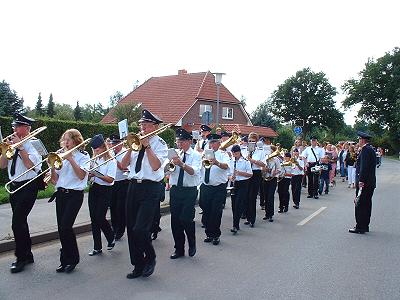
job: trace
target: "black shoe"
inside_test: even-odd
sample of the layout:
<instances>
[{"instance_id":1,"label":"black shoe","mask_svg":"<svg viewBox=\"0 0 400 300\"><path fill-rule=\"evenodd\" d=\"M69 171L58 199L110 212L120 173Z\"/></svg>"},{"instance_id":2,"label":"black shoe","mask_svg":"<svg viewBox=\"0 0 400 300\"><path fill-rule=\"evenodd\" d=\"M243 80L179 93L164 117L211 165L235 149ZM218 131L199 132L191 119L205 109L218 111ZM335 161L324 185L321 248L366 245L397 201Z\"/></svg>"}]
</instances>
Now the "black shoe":
<instances>
[{"instance_id":1,"label":"black shoe","mask_svg":"<svg viewBox=\"0 0 400 300\"><path fill-rule=\"evenodd\" d=\"M148 277L153 274L154 270L155 270L156 262L155 258L146 263L146 264L143 269L142 276L144 277Z\"/></svg>"},{"instance_id":2,"label":"black shoe","mask_svg":"<svg viewBox=\"0 0 400 300\"><path fill-rule=\"evenodd\" d=\"M234 234L236 234L238 230L237 231L236 227L233 227L230 231Z\"/></svg>"},{"instance_id":3,"label":"black shoe","mask_svg":"<svg viewBox=\"0 0 400 300\"><path fill-rule=\"evenodd\" d=\"M279 209L278 212L279 213L283 213L283 209Z\"/></svg>"},{"instance_id":4,"label":"black shoe","mask_svg":"<svg viewBox=\"0 0 400 300\"><path fill-rule=\"evenodd\" d=\"M350 233L364 234L366 231L367 230L362 230L355 227L348 230Z\"/></svg>"},{"instance_id":5,"label":"black shoe","mask_svg":"<svg viewBox=\"0 0 400 300\"><path fill-rule=\"evenodd\" d=\"M254 228L254 223L251 223L250 226L252 228Z\"/></svg>"},{"instance_id":6,"label":"black shoe","mask_svg":"<svg viewBox=\"0 0 400 300\"><path fill-rule=\"evenodd\" d=\"M261 206L261 210L265 210L265 206Z\"/></svg>"},{"instance_id":7,"label":"black shoe","mask_svg":"<svg viewBox=\"0 0 400 300\"><path fill-rule=\"evenodd\" d=\"M206 237L204 240L205 243L209 243L213 241L213 238L211 237Z\"/></svg>"},{"instance_id":8,"label":"black shoe","mask_svg":"<svg viewBox=\"0 0 400 300\"><path fill-rule=\"evenodd\" d=\"M13 262L10 269L11 273L18 273L24 270L25 265L27 264L26 261L15 261L17 262Z\"/></svg>"},{"instance_id":9,"label":"black shoe","mask_svg":"<svg viewBox=\"0 0 400 300\"><path fill-rule=\"evenodd\" d=\"M92 251L87 254L90 256L94 256L102 253L102 252L101 248L100 250L97 250L93 249Z\"/></svg>"},{"instance_id":10,"label":"black shoe","mask_svg":"<svg viewBox=\"0 0 400 300\"><path fill-rule=\"evenodd\" d=\"M245 221L244 224L245 225L249 225L251 223L249 221Z\"/></svg>"},{"instance_id":11,"label":"black shoe","mask_svg":"<svg viewBox=\"0 0 400 300\"><path fill-rule=\"evenodd\" d=\"M270 218L266 216L262 218L264 219L262 220L268 220Z\"/></svg>"},{"instance_id":12,"label":"black shoe","mask_svg":"<svg viewBox=\"0 0 400 300\"><path fill-rule=\"evenodd\" d=\"M288 212L288 207L286 207L285 209L284 207L284 212Z\"/></svg>"},{"instance_id":13,"label":"black shoe","mask_svg":"<svg viewBox=\"0 0 400 300\"><path fill-rule=\"evenodd\" d=\"M61 273L65 271L65 266L61 265L56 269L57 274L58 273Z\"/></svg>"},{"instance_id":14,"label":"black shoe","mask_svg":"<svg viewBox=\"0 0 400 300\"><path fill-rule=\"evenodd\" d=\"M309 195L308 194L307 198L313 198L313 196Z\"/></svg>"},{"instance_id":15,"label":"black shoe","mask_svg":"<svg viewBox=\"0 0 400 300\"><path fill-rule=\"evenodd\" d=\"M314 199L319 199L319 197L318 196L314 196Z\"/></svg>"},{"instance_id":16,"label":"black shoe","mask_svg":"<svg viewBox=\"0 0 400 300\"><path fill-rule=\"evenodd\" d=\"M29 264L34 263L34 259L33 256L31 256L26 259L26 264Z\"/></svg>"},{"instance_id":17,"label":"black shoe","mask_svg":"<svg viewBox=\"0 0 400 300\"><path fill-rule=\"evenodd\" d=\"M203 214L203 211L200 211L199 214Z\"/></svg>"},{"instance_id":18,"label":"black shoe","mask_svg":"<svg viewBox=\"0 0 400 300\"><path fill-rule=\"evenodd\" d=\"M158 236L158 232L155 232L151 234L151 240L156 240Z\"/></svg>"},{"instance_id":19,"label":"black shoe","mask_svg":"<svg viewBox=\"0 0 400 300\"><path fill-rule=\"evenodd\" d=\"M271 216L268 220L269 222L273 222L274 221L272 217Z\"/></svg>"},{"instance_id":20,"label":"black shoe","mask_svg":"<svg viewBox=\"0 0 400 300\"><path fill-rule=\"evenodd\" d=\"M325 191L325 194L328 194L328 191Z\"/></svg>"},{"instance_id":21,"label":"black shoe","mask_svg":"<svg viewBox=\"0 0 400 300\"><path fill-rule=\"evenodd\" d=\"M113 240L113 241L108 243L107 248L107 250L112 250L114 248L115 244L115 240Z\"/></svg>"},{"instance_id":22,"label":"black shoe","mask_svg":"<svg viewBox=\"0 0 400 300\"><path fill-rule=\"evenodd\" d=\"M75 269L76 265L77 264L69 264L71 265L66 265L64 269L65 273L70 273Z\"/></svg>"},{"instance_id":23,"label":"black shoe","mask_svg":"<svg viewBox=\"0 0 400 300\"><path fill-rule=\"evenodd\" d=\"M299 209L299 205L294 205L292 206L296 209Z\"/></svg>"},{"instance_id":24,"label":"black shoe","mask_svg":"<svg viewBox=\"0 0 400 300\"><path fill-rule=\"evenodd\" d=\"M322 192L318 192L319 195L322 195Z\"/></svg>"},{"instance_id":25,"label":"black shoe","mask_svg":"<svg viewBox=\"0 0 400 300\"><path fill-rule=\"evenodd\" d=\"M203 224L200 226L203 228L205 228L205 225Z\"/></svg>"},{"instance_id":26,"label":"black shoe","mask_svg":"<svg viewBox=\"0 0 400 300\"><path fill-rule=\"evenodd\" d=\"M170 259L176 259L184 256L184 253L179 252L175 251L170 257Z\"/></svg>"},{"instance_id":27,"label":"black shoe","mask_svg":"<svg viewBox=\"0 0 400 300\"><path fill-rule=\"evenodd\" d=\"M196 254L196 246L195 244L191 246L189 246L188 253L189 256L192 257Z\"/></svg>"},{"instance_id":28,"label":"black shoe","mask_svg":"<svg viewBox=\"0 0 400 300\"><path fill-rule=\"evenodd\" d=\"M142 276L143 272L142 270L137 270L136 268L130 273L126 275L128 276L125 276L129 279L132 279L137 278Z\"/></svg>"},{"instance_id":29,"label":"black shoe","mask_svg":"<svg viewBox=\"0 0 400 300\"><path fill-rule=\"evenodd\" d=\"M212 242L214 246L215 245L217 245L221 242L220 241L219 237L215 237L217 238L214 238Z\"/></svg>"}]
</instances>

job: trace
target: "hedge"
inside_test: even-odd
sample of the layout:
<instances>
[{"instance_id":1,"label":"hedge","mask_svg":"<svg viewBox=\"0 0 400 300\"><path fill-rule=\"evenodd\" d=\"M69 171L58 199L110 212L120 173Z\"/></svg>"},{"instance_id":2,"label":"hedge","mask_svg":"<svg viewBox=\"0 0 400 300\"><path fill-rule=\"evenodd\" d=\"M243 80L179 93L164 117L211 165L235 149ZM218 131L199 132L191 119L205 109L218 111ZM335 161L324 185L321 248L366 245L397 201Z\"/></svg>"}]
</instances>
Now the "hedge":
<instances>
[{"instance_id":1,"label":"hedge","mask_svg":"<svg viewBox=\"0 0 400 300\"><path fill-rule=\"evenodd\" d=\"M94 123L48 119L36 119L36 121L32 127L32 130L42 126L47 126L46 130L38 134L37 136L44 144L49 152L58 150L60 148L59 141L60 137L67 129L74 128L78 129L81 133L84 139L86 139L100 133L106 137L113 133L118 133L118 128L117 124L110 124ZM3 136L4 137L11 133L12 133L11 123L13 119L10 117L0 117L0 124ZM173 147L175 142L175 131L172 129L168 129L159 135L167 142L170 147ZM3 184L8 181L7 173L3 170L0 174L0 184ZM137 126L129 126L129 132L138 132L139 130Z\"/></svg>"}]
</instances>

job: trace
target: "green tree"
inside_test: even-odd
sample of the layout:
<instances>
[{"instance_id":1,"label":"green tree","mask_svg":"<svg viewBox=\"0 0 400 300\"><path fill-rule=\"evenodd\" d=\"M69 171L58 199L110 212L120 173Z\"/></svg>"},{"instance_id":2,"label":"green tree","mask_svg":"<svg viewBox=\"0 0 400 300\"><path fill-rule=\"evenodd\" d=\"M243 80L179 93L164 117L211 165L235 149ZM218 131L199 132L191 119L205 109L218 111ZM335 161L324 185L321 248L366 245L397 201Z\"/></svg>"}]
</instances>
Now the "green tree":
<instances>
[{"instance_id":1,"label":"green tree","mask_svg":"<svg viewBox=\"0 0 400 300\"><path fill-rule=\"evenodd\" d=\"M400 134L400 48L395 48L390 52L388 52L383 56L377 59L369 58L364 68L360 73L358 79L351 79L345 82L342 87L347 96L343 103L344 108L349 108L357 104L362 105L357 115L361 120L365 120L368 123L375 123L380 127L388 130L391 137L397 148L400 148L399 140Z\"/></svg>"},{"instance_id":2,"label":"green tree","mask_svg":"<svg viewBox=\"0 0 400 300\"><path fill-rule=\"evenodd\" d=\"M117 91L113 94L115 95L110 96L109 103L109 108L114 108L124 96L123 95L120 91Z\"/></svg>"},{"instance_id":3,"label":"green tree","mask_svg":"<svg viewBox=\"0 0 400 300\"><path fill-rule=\"evenodd\" d=\"M49 100L47 106L46 113L47 111L47 116L50 116L48 117L53 118L55 114L55 104L53 100L53 97L52 92L49 97Z\"/></svg>"},{"instance_id":4,"label":"green tree","mask_svg":"<svg viewBox=\"0 0 400 300\"><path fill-rule=\"evenodd\" d=\"M294 133L291 127L289 126L282 126L278 129L277 134L278 132L278 136L276 139L276 143L280 143L283 148L290 150L294 143L295 137Z\"/></svg>"},{"instance_id":5,"label":"green tree","mask_svg":"<svg viewBox=\"0 0 400 300\"><path fill-rule=\"evenodd\" d=\"M11 89L8 83L3 80L0 84L0 116L11 116L15 113L23 113L24 111L23 102L23 98L19 98L15 90L11 90Z\"/></svg>"},{"instance_id":6,"label":"green tree","mask_svg":"<svg viewBox=\"0 0 400 300\"><path fill-rule=\"evenodd\" d=\"M82 111L79 105L79 101L77 101L77 103L73 113L74 117L76 121L82 120Z\"/></svg>"},{"instance_id":7,"label":"green tree","mask_svg":"<svg viewBox=\"0 0 400 300\"><path fill-rule=\"evenodd\" d=\"M74 114L74 110L71 105L67 104L60 104L56 103L55 106L55 112L54 119L61 120L75 120Z\"/></svg>"},{"instance_id":8,"label":"green tree","mask_svg":"<svg viewBox=\"0 0 400 300\"><path fill-rule=\"evenodd\" d=\"M36 116L43 116L44 114L43 102L42 101L41 93L39 92L38 98L35 106L35 110Z\"/></svg>"},{"instance_id":9,"label":"green tree","mask_svg":"<svg viewBox=\"0 0 400 300\"><path fill-rule=\"evenodd\" d=\"M257 106L256 110L251 114L251 120L253 124L253 125L260 126L269 127L276 131L278 127L278 121L274 119L273 115L270 112L268 102L264 102Z\"/></svg>"},{"instance_id":10,"label":"green tree","mask_svg":"<svg viewBox=\"0 0 400 300\"><path fill-rule=\"evenodd\" d=\"M336 130L344 124L343 115L335 106L335 102L333 98L337 93L335 88L331 85L323 72L314 73L308 68L304 68L289 78L274 91L270 99L270 108L272 114L284 122L288 122L300 119L304 120L304 125L303 130L304 136L308 136L313 127L331 128Z\"/></svg>"},{"instance_id":11,"label":"green tree","mask_svg":"<svg viewBox=\"0 0 400 300\"><path fill-rule=\"evenodd\" d=\"M96 122L94 123L100 122L100 121L108 111L108 110L107 108L106 110L100 102L98 103L93 105L89 104L85 104L83 108L82 109L82 120L83 120L87 122Z\"/></svg>"},{"instance_id":12,"label":"green tree","mask_svg":"<svg viewBox=\"0 0 400 300\"><path fill-rule=\"evenodd\" d=\"M115 118L116 118L118 122L122 120L127 119L128 120L128 124L136 124L140 118L141 116L142 108L140 104L134 103L129 103L125 104L121 104L116 106L112 109L112 113Z\"/></svg>"}]
</instances>

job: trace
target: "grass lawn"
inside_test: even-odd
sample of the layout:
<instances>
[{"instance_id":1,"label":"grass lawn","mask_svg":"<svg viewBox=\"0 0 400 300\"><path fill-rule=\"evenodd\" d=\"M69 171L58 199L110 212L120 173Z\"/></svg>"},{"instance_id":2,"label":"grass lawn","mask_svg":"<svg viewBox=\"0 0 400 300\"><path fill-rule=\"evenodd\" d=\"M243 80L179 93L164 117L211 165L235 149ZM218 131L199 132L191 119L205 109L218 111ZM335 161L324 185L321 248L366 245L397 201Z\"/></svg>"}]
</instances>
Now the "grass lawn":
<instances>
[{"instance_id":1,"label":"grass lawn","mask_svg":"<svg viewBox=\"0 0 400 300\"><path fill-rule=\"evenodd\" d=\"M37 199L48 198L52 197L51 196L54 192L54 187L53 185L49 185L46 190L42 191L39 191ZM9 195L4 186L1 186L0 189L0 204L4 204L9 202Z\"/></svg>"}]
</instances>

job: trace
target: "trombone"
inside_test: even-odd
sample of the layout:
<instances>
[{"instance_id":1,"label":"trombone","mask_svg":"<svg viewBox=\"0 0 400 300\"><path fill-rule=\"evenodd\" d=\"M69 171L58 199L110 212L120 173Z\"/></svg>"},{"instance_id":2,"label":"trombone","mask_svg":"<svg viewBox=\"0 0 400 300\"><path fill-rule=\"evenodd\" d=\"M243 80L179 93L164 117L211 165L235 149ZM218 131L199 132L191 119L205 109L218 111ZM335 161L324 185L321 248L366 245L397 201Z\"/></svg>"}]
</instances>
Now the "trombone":
<instances>
[{"instance_id":1,"label":"trombone","mask_svg":"<svg viewBox=\"0 0 400 300\"><path fill-rule=\"evenodd\" d=\"M50 152L47 157L37 164L28 169L22 173L12 180L11 180L5 184L5 188L9 194L13 194L32 182L41 176L49 172L53 166L57 170L61 169L63 165L63 161L65 157L83 145L85 145L91 141L90 137L81 143L66 151L61 153L63 147L55 152ZM33 178L28 181L24 184L15 190L11 191L9 188L10 184L14 183L17 179L21 177L27 173L33 170L46 161L50 166L46 169ZM51 177L47 176L44 181L47 182L49 181Z\"/></svg>"},{"instance_id":2,"label":"trombone","mask_svg":"<svg viewBox=\"0 0 400 300\"><path fill-rule=\"evenodd\" d=\"M17 148L21 145L41 132L47 129L45 125L34 130L18 142L14 144L9 144L4 141L14 135L14 133L10 135L3 139L2 143L0 144L1 150L2 155L8 159L8 160L12 159L15 153L16 148Z\"/></svg>"},{"instance_id":3,"label":"trombone","mask_svg":"<svg viewBox=\"0 0 400 300\"><path fill-rule=\"evenodd\" d=\"M164 131L174 125L171 123L168 124L147 134L142 136L139 134L132 133L128 133L126 140L123 141L103 152L91 158L91 159L85 162L87 163L85 164L94 162L97 158L101 156L108 151L113 149L122 144L127 146L127 149L126 149L106 160L100 164L87 170L90 172L107 163L111 160L115 159L115 157L123 154L129 150L135 151L136 152L141 150L142 146L141 140L145 138L151 137L160 133Z\"/></svg>"}]
</instances>

